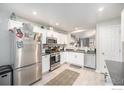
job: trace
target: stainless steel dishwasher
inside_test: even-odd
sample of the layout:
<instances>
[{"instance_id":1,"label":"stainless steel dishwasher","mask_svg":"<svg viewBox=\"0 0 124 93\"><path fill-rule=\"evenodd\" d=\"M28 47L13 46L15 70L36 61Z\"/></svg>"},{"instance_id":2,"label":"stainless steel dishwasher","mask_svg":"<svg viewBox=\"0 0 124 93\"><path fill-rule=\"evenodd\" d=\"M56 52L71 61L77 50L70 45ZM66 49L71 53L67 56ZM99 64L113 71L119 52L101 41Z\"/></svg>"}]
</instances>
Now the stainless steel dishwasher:
<instances>
[{"instance_id":1,"label":"stainless steel dishwasher","mask_svg":"<svg viewBox=\"0 0 124 93\"><path fill-rule=\"evenodd\" d=\"M5 66L0 66L0 85L12 85L13 83L13 82L12 79L13 81L12 76L13 76L12 73L12 69L10 65L3 65Z\"/></svg>"},{"instance_id":2,"label":"stainless steel dishwasher","mask_svg":"<svg viewBox=\"0 0 124 93\"><path fill-rule=\"evenodd\" d=\"M96 55L91 53L86 53L84 56L84 67L93 68L91 69L96 69Z\"/></svg>"}]
</instances>

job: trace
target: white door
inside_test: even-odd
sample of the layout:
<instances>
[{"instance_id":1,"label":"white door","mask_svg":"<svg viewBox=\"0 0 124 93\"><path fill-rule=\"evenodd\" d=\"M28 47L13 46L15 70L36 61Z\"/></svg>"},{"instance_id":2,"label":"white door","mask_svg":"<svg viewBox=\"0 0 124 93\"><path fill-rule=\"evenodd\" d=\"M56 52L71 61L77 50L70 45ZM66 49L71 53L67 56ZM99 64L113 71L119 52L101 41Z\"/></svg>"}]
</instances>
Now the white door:
<instances>
[{"instance_id":1,"label":"white door","mask_svg":"<svg viewBox=\"0 0 124 93\"><path fill-rule=\"evenodd\" d=\"M120 25L112 25L110 26L106 26L101 28L100 31L100 38L99 36L100 42L99 41L100 45L100 55L101 69L102 71L100 72L104 72L105 60L122 61L121 60L121 38L120 29Z\"/></svg>"}]
</instances>

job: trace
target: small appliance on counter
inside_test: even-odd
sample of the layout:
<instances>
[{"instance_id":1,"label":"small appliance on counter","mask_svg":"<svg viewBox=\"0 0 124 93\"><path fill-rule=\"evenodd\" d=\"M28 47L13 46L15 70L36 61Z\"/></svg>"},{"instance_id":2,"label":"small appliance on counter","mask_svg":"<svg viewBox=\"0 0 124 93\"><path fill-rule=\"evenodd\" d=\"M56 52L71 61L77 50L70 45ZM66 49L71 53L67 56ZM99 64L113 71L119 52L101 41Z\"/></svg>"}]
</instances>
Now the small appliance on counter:
<instances>
[{"instance_id":1,"label":"small appliance on counter","mask_svg":"<svg viewBox=\"0 0 124 93\"><path fill-rule=\"evenodd\" d=\"M11 65L2 65L4 66L0 66L0 85L13 85L13 71Z\"/></svg>"}]
</instances>

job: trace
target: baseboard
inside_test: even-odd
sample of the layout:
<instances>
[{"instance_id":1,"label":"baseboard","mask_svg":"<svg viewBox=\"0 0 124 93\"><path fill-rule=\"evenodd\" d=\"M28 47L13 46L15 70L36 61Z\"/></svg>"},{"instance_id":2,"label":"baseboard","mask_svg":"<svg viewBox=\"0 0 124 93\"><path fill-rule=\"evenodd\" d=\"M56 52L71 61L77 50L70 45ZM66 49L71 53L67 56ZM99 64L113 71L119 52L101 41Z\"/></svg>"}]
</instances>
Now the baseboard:
<instances>
[{"instance_id":1,"label":"baseboard","mask_svg":"<svg viewBox=\"0 0 124 93\"><path fill-rule=\"evenodd\" d=\"M95 72L100 73L101 73L101 71L97 69L96 68Z\"/></svg>"}]
</instances>

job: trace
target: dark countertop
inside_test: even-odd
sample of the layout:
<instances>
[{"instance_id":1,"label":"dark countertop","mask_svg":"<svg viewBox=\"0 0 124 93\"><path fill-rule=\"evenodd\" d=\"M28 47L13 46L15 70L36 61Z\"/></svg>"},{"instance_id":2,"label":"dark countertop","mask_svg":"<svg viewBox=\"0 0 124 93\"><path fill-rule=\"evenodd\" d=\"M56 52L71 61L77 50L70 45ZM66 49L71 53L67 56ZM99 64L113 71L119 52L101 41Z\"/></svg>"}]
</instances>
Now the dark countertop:
<instances>
[{"instance_id":1,"label":"dark countertop","mask_svg":"<svg viewBox=\"0 0 124 93\"><path fill-rule=\"evenodd\" d=\"M43 53L42 52L42 56L50 55L51 54Z\"/></svg>"},{"instance_id":2,"label":"dark countertop","mask_svg":"<svg viewBox=\"0 0 124 93\"><path fill-rule=\"evenodd\" d=\"M62 52L73 52L78 53L91 54L96 54L96 53L91 51L91 52L78 51L71 50L68 50L64 51L59 51ZM42 53L42 56L50 55L50 53Z\"/></svg>"},{"instance_id":3,"label":"dark countertop","mask_svg":"<svg viewBox=\"0 0 124 93\"><path fill-rule=\"evenodd\" d=\"M124 62L120 62L114 61L106 60L106 64L110 75L112 81L114 85L124 85Z\"/></svg>"}]
</instances>

